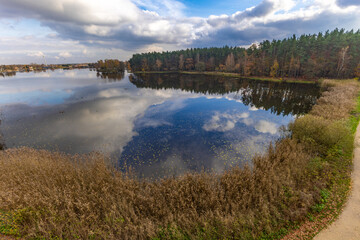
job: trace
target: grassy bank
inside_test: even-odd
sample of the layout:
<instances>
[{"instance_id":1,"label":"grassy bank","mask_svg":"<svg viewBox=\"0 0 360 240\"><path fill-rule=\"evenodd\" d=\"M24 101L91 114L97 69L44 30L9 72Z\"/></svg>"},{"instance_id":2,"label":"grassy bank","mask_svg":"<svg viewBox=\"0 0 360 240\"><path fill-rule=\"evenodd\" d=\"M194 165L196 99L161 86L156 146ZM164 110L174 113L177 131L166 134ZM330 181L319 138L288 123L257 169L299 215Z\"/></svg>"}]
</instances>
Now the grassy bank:
<instances>
[{"instance_id":1,"label":"grassy bank","mask_svg":"<svg viewBox=\"0 0 360 240\"><path fill-rule=\"evenodd\" d=\"M312 80L308 80L296 78L283 78L259 77L248 77L241 75L237 73L219 72L206 72L186 71L144 71L146 72L141 71L133 72L135 73L144 73L155 74L153 73L161 74L178 73L182 74L197 75L204 75L221 76L237 78L244 78L248 79L265 81L280 82L298 83L302 83L313 84L318 82L319 81Z\"/></svg>"},{"instance_id":2,"label":"grassy bank","mask_svg":"<svg viewBox=\"0 0 360 240\"><path fill-rule=\"evenodd\" d=\"M271 145L265 155L254 157L252 166L246 166L241 169L235 168L221 174L201 173L166 179L156 182L140 181L117 172L102 155L96 154L73 156L28 148L12 149L0 152L0 233L32 239L227 239L278 239L285 236L291 239L299 237L308 238L336 215L345 199L349 190L354 131L359 120L360 108L356 104L359 88L356 82L337 82L323 81L324 86L328 89L309 114L298 119L285 130L282 139ZM309 229L299 231L306 223L313 223Z\"/></svg>"},{"instance_id":3,"label":"grassy bank","mask_svg":"<svg viewBox=\"0 0 360 240\"><path fill-rule=\"evenodd\" d=\"M324 84L329 84L333 87L329 91L324 93L322 98L318 102L310 113L302 119L298 119L291 127L294 138L299 138L298 132L307 132L306 136L300 137L301 142L305 143L307 149L313 151L312 155L315 156L310 163L311 169L316 174L312 176L324 181L324 185L320 192L320 201L312 207L306 219L292 228L284 239L311 239L322 229L336 219L341 212L343 206L346 201L350 190L353 152L354 144L354 137L360 118L360 96L356 95L355 89L359 88L354 81L340 82L342 81L325 81ZM310 123L312 118L318 122L313 127ZM352 94L346 89L353 88L354 92ZM307 138L310 132L313 137ZM349 93L352 97L345 95ZM325 144L332 142L332 145Z\"/></svg>"}]
</instances>

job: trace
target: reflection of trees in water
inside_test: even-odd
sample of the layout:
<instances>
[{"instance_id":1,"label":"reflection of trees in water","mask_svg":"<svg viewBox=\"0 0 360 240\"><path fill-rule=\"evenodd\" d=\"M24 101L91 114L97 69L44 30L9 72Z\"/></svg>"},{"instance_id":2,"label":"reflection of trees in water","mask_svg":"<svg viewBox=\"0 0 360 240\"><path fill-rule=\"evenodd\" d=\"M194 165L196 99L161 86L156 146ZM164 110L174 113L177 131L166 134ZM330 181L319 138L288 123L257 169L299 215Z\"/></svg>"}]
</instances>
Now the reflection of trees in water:
<instances>
[{"instance_id":1,"label":"reflection of trees in water","mask_svg":"<svg viewBox=\"0 0 360 240\"><path fill-rule=\"evenodd\" d=\"M2 77L7 77L16 76L16 72L1 72L0 75Z\"/></svg>"},{"instance_id":2,"label":"reflection of trees in water","mask_svg":"<svg viewBox=\"0 0 360 240\"><path fill-rule=\"evenodd\" d=\"M260 81L242 78L234 78L219 76L200 75L178 74L139 74L130 76L130 81L138 87L158 89L180 89L197 93L210 94L223 94L236 93L235 98L242 101L245 105L249 105L258 108L262 108L266 110L271 110L272 113L286 115L290 114L295 115L302 114L308 112L316 102L317 99L320 95L320 89L317 85L311 84L291 83L287 83Z\"/></svg>"},{"instance_id":3,"label":"reflection of trees in water","mask_svg":"<svg viewBox=\"0 0 360 240\"><path fill-rule=\"evenodd\" d=\"M97 72L97 77L104 79L108 82L114 82L122 80L124 77L124 72L113 73Z\"/></svg>"}]
</instances>

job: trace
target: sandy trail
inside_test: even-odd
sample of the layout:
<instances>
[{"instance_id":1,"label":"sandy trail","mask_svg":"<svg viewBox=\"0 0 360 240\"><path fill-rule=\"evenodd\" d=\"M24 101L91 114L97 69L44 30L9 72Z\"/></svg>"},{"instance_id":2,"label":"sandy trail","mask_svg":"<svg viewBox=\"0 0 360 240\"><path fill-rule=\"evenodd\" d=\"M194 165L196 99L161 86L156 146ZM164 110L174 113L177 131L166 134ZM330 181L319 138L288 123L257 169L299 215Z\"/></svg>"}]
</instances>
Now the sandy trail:
<instances>
[{"instance_id":1,"label":"sandy trail","mask_svg":"<svg viewBox=\"0 0 360 240\"><path fill-rule=\"evenodd\" d=\"M360 240L360 123L356 130L355 140L355 144L354 157L353 161L354 167L352 174L352 189L348 201L338 219L325 229L315 236L314 240Z\"/></svg>"}]
</instances>

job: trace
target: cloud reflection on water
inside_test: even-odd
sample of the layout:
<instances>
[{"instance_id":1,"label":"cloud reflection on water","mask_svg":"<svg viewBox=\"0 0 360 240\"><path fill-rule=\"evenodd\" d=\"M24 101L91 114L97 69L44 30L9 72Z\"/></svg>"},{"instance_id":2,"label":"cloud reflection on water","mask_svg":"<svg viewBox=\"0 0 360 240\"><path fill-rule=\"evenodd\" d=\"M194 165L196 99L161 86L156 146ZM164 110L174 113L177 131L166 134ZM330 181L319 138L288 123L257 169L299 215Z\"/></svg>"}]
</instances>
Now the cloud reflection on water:
<instances>
[{"instance_id":1,"label":"cloud reflection on water","mask_svg":"<svg viewBox=\"0 0 360 240\"><path fill-rule=\"evenodd\" d=\"M169 100L176 99L175 103L178 103L180 98L196 97L184 92L177 90L158 90L158 94L154 94L152 90L144 89L140 89L135 95L133 91L126 90L123 88L116 89L112 88L110 89L103 89L93 92L88 95L86 100L80 102L57 105L54 110L54 106L42 106L34 107L27 105L11 105L4 107L4 114L9 117L5 120L6 125L10 125L6 130L6 135L18 135L16 142L11 142L10 144L32 145L41 146L45 144L51 147L58 147L59 149L77 153L89 152L93 150L111 153L117 151L121 152L124 146L137 134L134 130L134 123L136 119L141 119L144 114L149 107L155 105L160 105ZM20 124L16 122L11 123L11 112L18 112L15 118L20 118ZM152 126L154 127L160 125L155 123L145 122L144 127ZM25 118L27 115L34 113L36 117L32 119ZM75 92L72 98L78 99ZM166 91L165 95L160 92ZM177 107L174 105L169 109ZM81 96L85 93L80 93Z\"/></svg>"},{"instance_id":2,"label":"cloud reflection on water","mask_svg":"<svg viewBox=\"0 0 360 240\"><path fill-rule=\"evenodd\" d=\"M62 71L50 72L51 78L37 78L37 74L31 75L18 75L5 82L1 81L0 86L4 86L18 98L8 98L8 93L0 92L0 105L3 116L1 128L7 147L26 146L56 150L72 153L86 153L92 151L101 151L118 159L120 165L134 168L142 176L169 176L182 174L187 171L212 170L218 173L231 166L240 165L250 160L254 154L262 152L270 141L276 139L278 127L287 123L294 118L289 114L283 115L271 113L273 108L270 102L265 102L268 110L259 105L253 106L251 101L256 95L247 98L251 89L236 89L232 91L223 92L212 89L205 90L203 85L195 84L196 80L187 77L187 86L201 87L204 91L195 91L180 88L175 84L173 88L144 88L129 81L127 73L121 81L103 81L104 79L96 76L96 72L75 69L73 74ZM279 100L282 96L279 89L271 99ZM310 101L317 98L309 94L304 100ZM231 86L242 86L231 80ZM227 83L223 81L217 83L215 78L212 83L217 84ZM36 99L41 99L38 104L33 104ZM294 98L299 96L292 89ZM288 106L283 101L280 106ZM257 84L255 89L262 89ZM202 78L201 83L207 83ZM50 95L42 93L47 91ZM276 112L282 112L280 108Z\"/></svg>"},{"instance_id":3,"label":"cloud reflection on water","mask_svg":"<svg viewBox=\"0 0 360 240\"><path fill-rule=\"evenodd\" d=\"M231 130L235 127L236 123L240 121L241 119L245 119L249 117L249 113L248 112L233 114L227 113L223 113L215 112L211 119L204 124L203 129L206 131L218 131L223 132Z\"/></svg>"}]
</instances>

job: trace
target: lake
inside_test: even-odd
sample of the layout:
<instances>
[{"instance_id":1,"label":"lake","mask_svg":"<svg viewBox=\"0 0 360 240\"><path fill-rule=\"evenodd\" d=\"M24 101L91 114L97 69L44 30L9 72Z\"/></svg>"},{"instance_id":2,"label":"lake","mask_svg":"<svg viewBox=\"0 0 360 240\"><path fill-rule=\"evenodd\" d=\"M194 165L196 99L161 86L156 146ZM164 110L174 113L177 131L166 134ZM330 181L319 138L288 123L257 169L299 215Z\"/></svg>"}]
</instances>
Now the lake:
<instances>
[{"instance_id":1,"label":"lake","mask_svg":"<svg viewBox=\"0 0 360 240\"><path fill-rule=\"evenodd\" d=\"M127 73L115 75L99 74L88 69L77 69L73 70L59 70L42 72L18 73L14 76L0 77L0 132L3 145L8 148L26 146L41 149L55 150L73 154L100 151L115 160L120 170L130 168L140 176L151 177L180 175L188 171L211 171L220 172L232 166L239 166L250 161L254 155L263 153L269 144L280 137L279 127L286 125L296 117L308 112L315 103L320 94L320 88L315 84L283 83L204 75L172 74L133 74Z\"/></svg>"}]
</instances>

